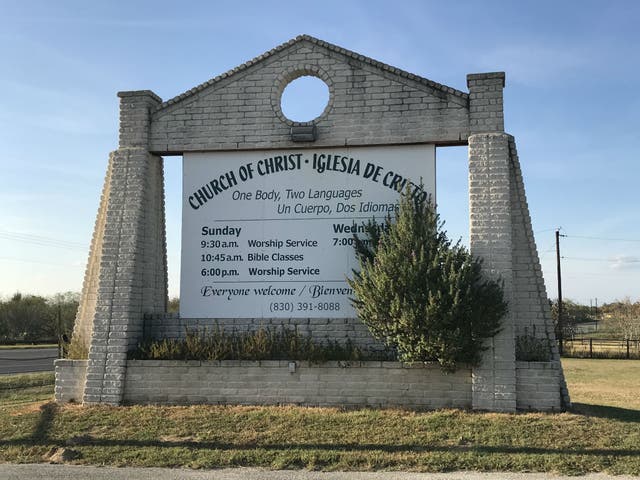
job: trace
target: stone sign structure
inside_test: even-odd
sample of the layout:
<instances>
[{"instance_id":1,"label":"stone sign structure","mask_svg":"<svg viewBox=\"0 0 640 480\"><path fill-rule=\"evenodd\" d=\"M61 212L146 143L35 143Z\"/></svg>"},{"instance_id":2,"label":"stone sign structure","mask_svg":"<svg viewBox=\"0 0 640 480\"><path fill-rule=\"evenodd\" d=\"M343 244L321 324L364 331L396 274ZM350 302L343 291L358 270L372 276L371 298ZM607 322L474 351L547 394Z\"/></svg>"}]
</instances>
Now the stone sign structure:
<instances>
[{"instance_id":1,"label":"stone sign structure","mask_svg":"<svg viewBox=\"0 0 640 480\"><path fill-rule=\"evenodd\" d=\"M236 68L165 102L151 91L120 92L120 146L109 157L73 338L87 346L88 359L59 361L56 364L56 399L118 405L124 402L193 403L301 403L306 405L400 405L410 407L452 407L514 412L517 409L559 410L569 402L529 214L514 138L503 131L504 72L467 75L467 93L393 67L304 34ZM318 339L347 340L359 345L379 345L342 301L316 302L313 294L297 304L285 296L307 295L305 288L340 296L341 280L324 272L322 260L349 249L347 220L366 217L366 208L345 198L367 195L363 182L372 182L372 197L383 195L383 188L395 190L410 178L429 177L429 154L438 146L469 145L470 252L484 259L486 275L503 278L509 307L502 331L490 341L480 366L443 376L436 367L408 366L392 362L328 363L317 367L304 362L134 362L126 356L143 337L180 337L187 328L216 326L245 331L259 326L290 324ZM167 314L167 260L166 261L163 156L183 156L185 170L184 212L194 223L183 227L182 315ZM282 90L297 77L314 76L327 83L330 101L320 116L304 124L287 119L281 108ZM316 181L321 167L357 180L343 184L325 201L308 206L277 201L301 182ZM268 235L286 229L279 214L298 208L296 219L318 227L319 237L329 229L342 234L333 236L336 249L320 245L315 236L289 235L297 249L280 256L280 239ZM533 336L549 347L549 362L528 362L515 359L518 337ZM282 292L282 299L242 298L230 307L207 316L208 304L194 297L213 295L218 303L231 302L237 291L247 296L259 291L249 287L256 282L267 292ZM279 190L258 176L287 171L280 177L293 179ZM241 202L264 211L256 218L248 218ZM217 204L211 198L227 195L238 203ZM339 213L346 209L365 208L361 217ZM264 278L282 278L282 291ZM418 151L413 168L404 160ZM246 263L249 259L258 259L255 268ZM337 282L338 287L326 287L326 282Z\"/></svg>"}]
</instances>

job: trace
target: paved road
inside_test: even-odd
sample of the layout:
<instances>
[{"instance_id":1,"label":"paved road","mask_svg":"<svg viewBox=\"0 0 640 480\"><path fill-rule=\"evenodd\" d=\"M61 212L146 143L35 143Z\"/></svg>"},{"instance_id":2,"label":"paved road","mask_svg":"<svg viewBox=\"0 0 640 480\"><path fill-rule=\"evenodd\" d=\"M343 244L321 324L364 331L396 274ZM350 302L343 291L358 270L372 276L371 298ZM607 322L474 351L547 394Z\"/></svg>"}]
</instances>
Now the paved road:
<instances>
[{"instance_id":1,"label":"paved road","mask_svg":"<svg viewBox=\"0 0 640 480\"><path fill-rule=\"evenodd\" d=\"M57 348L36 348L32 349L0 349L0 374L8 374L34 372L50 371L54 370L53 362L57 357Z\"/></svg>"},{"instance_id":2,"label":"paved road","mask_svg":"<svg viewBox=\"0 0 640 480\"><path fill-rule=\"evenodd\" d=\"M211 470L199 470L148 468L91 467L68 465L31 464L23 465L0 464L0 478L8 480L21 480L25 479L36 480L160 480L221 480L562 480L632 480L638 477L595 474L584 476L559 476L548 474L522 473L496 473L458 472L431 474L396 472L312 472L303 470L273 471L251 468L242 468Z\"/></svg>"},{"instance_id":3,"label":"paved road","mask_svg":"<svg viewBox=\"0 0 640 480\"><path fill-rule=\"evenodd\" d=\"M109 480L638 480L640 477L624 476L611 476L603 474L592 474L584 476L561 476L549 474L527 473L502 473L456 472L432 474L397 472L312 472L304 470L295 470L275 471L252 468L241 468L210 470L171 469L161 468L127 468L40 464L0 464L0 480L21 480L25 479L40 480ZM53 370L53 361L57 355L57 348L37 349L0 349L0 374L5 374Z\"/></svg>"}]
</instances>

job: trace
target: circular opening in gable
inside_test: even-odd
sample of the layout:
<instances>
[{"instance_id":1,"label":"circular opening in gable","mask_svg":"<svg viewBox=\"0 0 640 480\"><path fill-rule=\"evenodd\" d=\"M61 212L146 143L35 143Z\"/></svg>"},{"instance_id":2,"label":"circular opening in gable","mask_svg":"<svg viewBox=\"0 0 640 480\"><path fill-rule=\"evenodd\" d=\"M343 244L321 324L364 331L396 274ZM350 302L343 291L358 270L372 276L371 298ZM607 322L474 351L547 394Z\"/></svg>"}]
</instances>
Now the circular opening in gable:
<instances>
[{"instance_id":1,"label":"circular opening in gable","mask_svg":"<svg viewBox=\"0 0 640 480\"><path fill-rule=\"evenodd\" d=\"M326 108L329 102L329 98L330 94L328 85L318 77L306 75L297 78L286 85L281 97L281 110L285 117L294 122L309 122L320 116Z\"/></svg>"}]
</instances>

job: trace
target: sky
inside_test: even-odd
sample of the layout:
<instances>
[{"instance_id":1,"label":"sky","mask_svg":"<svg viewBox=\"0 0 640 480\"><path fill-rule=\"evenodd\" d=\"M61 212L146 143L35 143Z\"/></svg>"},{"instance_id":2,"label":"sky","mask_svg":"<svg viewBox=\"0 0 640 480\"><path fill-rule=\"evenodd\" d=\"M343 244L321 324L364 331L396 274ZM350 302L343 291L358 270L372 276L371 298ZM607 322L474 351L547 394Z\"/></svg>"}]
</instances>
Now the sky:
<instances>
[{"instance_id":1,"label":"sky","mask_svg":"<svg viewBox=\"0 0 640 480\"><path fill-rule=\"evenodd\" d=\"M109 2L0 0L0 297L18 292L48 295L65 291L80 291L109 152L117 148L118 116L118 90L152 90L165 101L302 33L310 35L465 92L467 73L506 71L506 87L504 91L505 130L516 138L535 235L549 297L556 298L555 229L561 228L563 296L584 303L640 298L640 164L637 151L640 138L640 29L640 2L631 1L511 1L325 1L321 2L257 1L113 1ZM438 207L450 237L468 242L467 147L437 148ZM181 157L165 158L169 292L172 297L179 293Z\"/></svg>"}]
</instances>

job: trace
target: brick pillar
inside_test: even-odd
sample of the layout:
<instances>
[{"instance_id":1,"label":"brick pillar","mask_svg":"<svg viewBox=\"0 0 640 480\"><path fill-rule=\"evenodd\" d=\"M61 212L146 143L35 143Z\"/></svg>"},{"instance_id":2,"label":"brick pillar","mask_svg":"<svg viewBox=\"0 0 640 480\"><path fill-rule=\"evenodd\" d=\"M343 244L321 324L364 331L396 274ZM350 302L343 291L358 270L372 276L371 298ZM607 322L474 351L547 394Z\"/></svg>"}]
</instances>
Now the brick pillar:
<instances>
[{"instance_id":1,"label":"brick pillar","mask_svg":"<svg viewBox=\"0 0 640 480\"><path fill-rule=\"evenodd\" d=\"M503 133L483 133L469 136L469 186L470 208L470 248L472 254L484 260L484 272L491 278L501 278L504 282L505 297L509 304L513 305L512 227L510 166L509 153L509 136ZM504 318L501 332L486 342L487 349L479 366L473 369L472 380L472 405L474 409L511 412L516 410L516 377L514 323L513 313L511 309Z\"/></svg>"},{"instance_id":2,"label":"brick pillar","mask_svg":"<svg viewBox=\"0 0 640 480\"><path fill-rule=\"evenodd\" d=\"M471 74L467 75L467 83L469 90L469 114L470 134L488 132L504 132L503 91L505 84L505 72L493 72L489 73Z\"/></svg>"},{"instance_id":3,"label":"brick pillar","mask_svg":"<svg viewBox=\"0 0 640 480\"><path fill-rule=\"evenodd\" d=\"M151 122L151 113L163 102L160 98L152 92L147 90L141 91L122 91L117 94L120 99L120 104L119 147L124 148L138 147L147 150L149 143L149 133Z\"/></svg>"},{"instance_id":4,"label":"brick pillar","mask_svg":"<svg viewBox=\"0 0 640 480\"><path fill-rule=\"evenodd\" d=\"M93 239L76 330L90 332L87 371L83 397L84 403L105 403L117 405L122 402L128 350L136 344L142 335L144 313L165 313L167 301L167 284L163 173L162 158L148 152L148 141L151 111L159 105L160 99L150 91L122 92L118 94L121 100L119 149L111 154Z\"/></svg>"},{"instance_id":5,"label":"brick pillar","mask_svg":"<svg viewBox=\"0 0 640 480\"><path fill-rule=\"evenodd\" d=\"M547 292L544 281L531 221L522 172L514 138L510 138L510 146L511 184L513 231L514 308L512 310L514 317L514 334L534 336L549 344L551 360L557 364L559 371L557 386L550 384L549 379L542 376L528 380L528 385L537 384L538 391L534 393L540 397L540 392L546 392L552 385L559 390L562 405L552 405L553 408L570 407L571 403L562 368ZM517 390L518 404L535 408L548 409L553 398L552 394L546 394L544 402L537 398L532 398L531 393Z\"/></svg>"}]
</instances>

